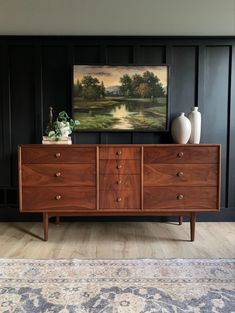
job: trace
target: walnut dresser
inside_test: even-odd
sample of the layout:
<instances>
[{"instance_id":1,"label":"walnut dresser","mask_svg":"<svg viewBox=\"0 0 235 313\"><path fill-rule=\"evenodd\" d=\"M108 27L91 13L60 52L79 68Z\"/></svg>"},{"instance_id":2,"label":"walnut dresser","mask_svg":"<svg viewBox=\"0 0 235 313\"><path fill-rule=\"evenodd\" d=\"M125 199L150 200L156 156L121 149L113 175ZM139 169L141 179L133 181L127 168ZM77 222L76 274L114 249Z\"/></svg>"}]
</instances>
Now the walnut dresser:
<instances>
[{"instance_id":1,"label":"walnut dresser","mask_svg":"<svg viewBox=\"0 0 235 313\"><path fill-rule=\"evenodd\" d=\"M102 145L72 145L19 145L19 188L20 212L43 212L44 234L44 239L48 241L48 219L54 215L59 221L59 216L77 215L82 216L132 216L139 216L174 215L179 216L179 223L182 223L183 216L190 216L191 241L194 241L195 225L195 212L218 211L220 206L220 145L213 144L185 145L174 144Z\"/></svg>"}]
</instances>

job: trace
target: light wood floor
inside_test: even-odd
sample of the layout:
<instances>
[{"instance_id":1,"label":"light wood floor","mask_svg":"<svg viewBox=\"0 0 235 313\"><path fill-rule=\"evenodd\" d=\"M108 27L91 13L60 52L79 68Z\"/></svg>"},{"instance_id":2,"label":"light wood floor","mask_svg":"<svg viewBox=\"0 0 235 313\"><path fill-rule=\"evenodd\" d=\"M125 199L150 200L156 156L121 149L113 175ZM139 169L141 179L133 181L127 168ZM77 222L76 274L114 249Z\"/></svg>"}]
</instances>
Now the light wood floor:
<instances>
[{"instance_id":1,"label":"light wood floor","mask_svg":"<svg viewBox=\"0 0 235 313\"><path fill-rule=\"evenodd\" d=\"M117 258L121 259L128 258L235 258L235 223L196 223L196 235L195 242L189 242L189 223L184 223L180 226L173 223L133 222L77 222L75 223L62 223L58 226L52 223L49 226L49 242L42 241L43 229L41 223L0 223L0 258L40 258L44 259L53 258L75 258L84 259L107 258Z\"/></svg>"}]
</instances>

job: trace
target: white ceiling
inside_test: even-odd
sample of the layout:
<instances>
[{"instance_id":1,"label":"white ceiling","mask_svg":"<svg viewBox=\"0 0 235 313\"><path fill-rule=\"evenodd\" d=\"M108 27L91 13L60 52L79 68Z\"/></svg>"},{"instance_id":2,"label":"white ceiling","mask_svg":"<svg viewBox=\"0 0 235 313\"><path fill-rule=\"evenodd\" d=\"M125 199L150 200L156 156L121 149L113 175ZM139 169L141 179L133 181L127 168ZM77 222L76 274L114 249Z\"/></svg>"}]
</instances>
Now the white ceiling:
<instances>
[{"instance_id":1,"label":"white ceiling","mask_svg":"<svg viewBox=\"0 0 235 313\"><path fill-rule=\"evenodd\" d=\"M217 35L235 35L235 0L0 0L0 35L206 35L210 36Z\"/></svg>"}]
</instances>

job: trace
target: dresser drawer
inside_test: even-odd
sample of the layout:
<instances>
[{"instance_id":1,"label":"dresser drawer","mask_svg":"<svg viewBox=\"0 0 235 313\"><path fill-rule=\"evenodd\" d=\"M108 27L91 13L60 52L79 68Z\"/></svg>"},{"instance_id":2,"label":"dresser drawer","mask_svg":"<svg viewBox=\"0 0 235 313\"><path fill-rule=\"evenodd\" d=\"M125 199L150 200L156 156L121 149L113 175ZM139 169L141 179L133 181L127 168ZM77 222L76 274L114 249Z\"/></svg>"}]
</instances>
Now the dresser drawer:
<instances>
[{"instance_id":1,"label":"dresser drawer","mask_svg":"<svg viewBox=\"0 0 235 313\"><path fill-rule=\"evenodd\" d=\"M191 146L184 146L178 145L180 146L166 147L144 147L144 163L171 163L176 164L174 163L194 164L192 163L198 164L207 163L209 164L214 163L214 164L218 163L219 155L219 147L212 147L206 146L202 147L198 146L199 147Z\"/></svg>"},{"instance_id":2,"label":"dresser drawer","mask_svg":"<svg viewBox=\"0 0 235 313\"><path fill-rule=\"evenodd\" d=\"M140 160L100 160L100 174L140 174Z\"/></svg>"},{"instance_id":3,"label":"dresser drawer","mask_svg":"<svg viewBox=\"0 0 235 313\"><path fill-rule=\"evenodd\" d=\"M100 175L99 180L99 186L100 190L108 190L106 191L113 190L121 190L130 189L134 192L140 192L140 176L138 175L112 175L108 174L110 175Z\"/></svg>"},{"instance_id":4,"label":"dresser drawer","mask_svg":"<svg viewBox=\"0 0 235 313\"><path fill-rule=\"evenodd\" d=\"M39 212L46 211L48 212L53 211L69 212L84 211L96 210L96 189L92 187L24 187L22 195L22 211L35 211Z\"/></svg>"},{"instance_id":5,"label":"dresser drawer","mask_svg":"<svg viewBox=\"0 0 235 313\"><path fill-rule=\"evenodd\" d=\"M96 171L95 164L27 164L22 166L22 185L25 186L96 186Z\"/></svg>"},{"instance_id":6,"label":"dresser drawer","mask_svg":"<svg viewBox=\"0 0 235 313\"><path fill-rule=\"evenodd\" d=\"M100 159L118 159L116 160L125 159L135 159L139 160L140 159L141 151L139 147L130 147L126 148L121 146L116 146L118 147L102 147L99 149L99 153Z\"/></svg>"},{"instance_id":7,"label":"dresser drawer","mask_svg":"<svg viewBox=\"0 0 235 313\"><path fill-rule=\"evenodd\" d=\"M29 147L21 149L21 158L23 164L37 163L41 164L42 163L49 163L49 164L53 163L57 164L58 163L96 163L96 148L91 148L77 147L75 148L70 146L68 147L63 147L59 146L47 147Z\"/></svg>"},{"instance_id":8,"label":"dresser drawer","mask_svg":"<svg viewBox=\"0 0 235 313\"><path fill-rule=\"evenodd\" d=\"M153 187L144 188L144 197L143 206L145 211L151 210L155 211L168 210L173 212L182 211L205 211L218 210L219 205L217 201L218 201L217 187Z\"/></svg>"},{"instance_id":9,"label":"dresser drawer","mask_svg":"<svg viewBox=\"0 0 235 313\"><path fill-rule=\"evenodd\" d=\"M104 190L100 190L100 209L103 210L124 209L122 210L136 209L140 209L140 198L138 194L133 196L133 194L132 190L126 189L128 190L110 191Z\"/></svg>"},{"instance_id":10,"label":"dresser drawer","mask_svg":"<svg viewBox=\"0 0 235 313\"><path fill-rule=\"evenodd\" d=\"M144 164L144 177L143 182L144 186L199 186L217 186L218 182L218 168L217 164L155 164Z\"/></svg>"}]
</instances>

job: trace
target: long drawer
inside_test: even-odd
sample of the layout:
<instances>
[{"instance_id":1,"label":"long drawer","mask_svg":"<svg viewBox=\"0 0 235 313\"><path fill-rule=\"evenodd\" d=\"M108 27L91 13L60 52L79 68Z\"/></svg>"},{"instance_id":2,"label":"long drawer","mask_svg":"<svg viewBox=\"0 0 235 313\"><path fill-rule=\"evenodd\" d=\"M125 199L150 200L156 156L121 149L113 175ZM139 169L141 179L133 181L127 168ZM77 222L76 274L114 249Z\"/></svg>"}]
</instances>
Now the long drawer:
<instances>
[{"instance_id":1,"label":"long drawer","mask_svg":"<svg viewBox=\"0 0 235 313\"><path fill-rule=\"evenodd\" d=\"M22 193L23 211L33 211L37 212L48 211L46 212L55 211L68 212L85 211L96 210L96 189L93 187L24 187Z\"/></svg>"},{"instance_id":2,"label":"long drawer","mask_svg":"<svg viewBox=\"0 0 235 313\"><path fill-rule=\"evenodd\" d=\"M218 163L219 153L219 147L209 146L200 147L200 146L196 147L190 146L175 145L172 147L144 147L144 163L170 163L177 164L175 163L194 164L201 164L205 163L209 164L214 163L214 164Z\"/></svg>"},{"instance_id":3,"label":"long drawer","mask_svg":"<svg viewBox=\"0 0 235 313\"><path fill-rule=\"evenodd\" d=\"M117 190L130 189L134 191L140 192L140 176L138 175L121 175L115 174L117 175L100 175L99 180L99 186L100 190L105 190L109 191L112 190Z\"/></svg>"},{"instance_id":4,"label":"long drawer","mask_svg":"<svg viewBox=\"0 0 235 313\"><path fill-rule=\"evenodd\" d=\"M113 190L107 192L107 190L100 190L100 209L103 210L111 210L115 209L119 210L121 209L125 210L134 209L140 209L140 199L139 194L135 194L131 191L133 190L125 189L127 190L121 190L117 191Z\"/></svg>"},{"instance_id":5,"label":"long drawer","mask_svg":"<svg viewBox=\"0 0 235 313\"><path fill-rule=\"evenodd\" d=\"M153 187L144 188L143 210L149 211L147 210L160 211L165 210L170 211L205 211L218 210L218 196L216 187Z\"/></svg>"},{"instance_id":6,"label":"long drawer","mask_svg":"<svg viewBox=\"0 0 235 313\"><path fill-rule=\"evenodd\" d=\"M140 174L140 168L141 168L140 164L140 160L128 160L130 159L124 160L114 160L108 159L110 160L100 160L100 174Z\"/></svg>"},{"instance_id":7,"label":"long drawer","mask_svg":"<svg viewBox=\"0 0 235 313\"><path fill-rule=\"evenodd\" d=\"M25 186L96 186L96 171L95 164L27 164L22 166L22 185Z\"/></svg>"},{"instance_id":8,"label":"long drawer","mask_svg":"<svg viewBox=\"0 0 235 313\"><path fill-rule=\"evenodd\" d=\"M122 146L118 146L116 147L102 147L99 149L99 153L100 159L116 159L120 160L125 159L140 159L140 155L141 155L140 151L141 151L139 147L130 147L126 148Z\"/></svg>"},{"instance_id":9,"label":"long drawer","mask_svg":"<svg viewBox=\"0 0 235 313\"><path fill-rule=\"evenodd\" d=\"M62 163L86 163L90 164L96 162L96 148L72 147L62 147L60 146L46 147L42 145L42 147L27 147L21 150L21 159L23 164L30 164L37 163L42 164L50 163L48 164L55 163L53 164Z\"/></svg>"},{"instance_id":10,"label":"long drawer","mask_svg":"<svg viewBox=\"0 0 235 313\"><path fill-rule=\"evenodd\" d=\"M219 183L217 182L218 172L218 168L217 164L150 164L144 164L144 178L143 180L144 186L199 186L215 186Z\"/></svg>"}]
</instances>

